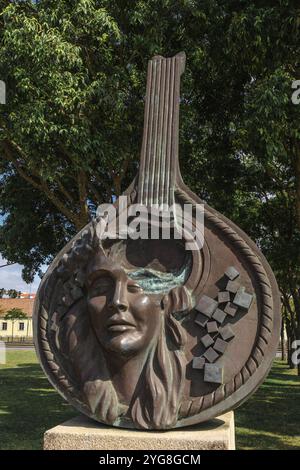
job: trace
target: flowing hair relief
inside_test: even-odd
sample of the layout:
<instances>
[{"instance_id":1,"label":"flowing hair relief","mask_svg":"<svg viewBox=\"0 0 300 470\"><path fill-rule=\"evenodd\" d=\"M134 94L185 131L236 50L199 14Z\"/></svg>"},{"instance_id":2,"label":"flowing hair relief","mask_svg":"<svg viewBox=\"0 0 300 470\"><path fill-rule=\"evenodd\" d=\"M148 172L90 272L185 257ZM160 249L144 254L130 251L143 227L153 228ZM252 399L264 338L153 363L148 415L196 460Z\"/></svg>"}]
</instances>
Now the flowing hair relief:
<instances>
[{"instance_id":1,"label":"flowing hair relief","mask_svg":"<svg viewBox=\"0 0 300 470\"><path fill-rule=\"evenodd\" d=\"M170 313L163 314L161 320L161 326L156 345L151 349L142 373L130 410L132 420L138 428L149 429L166 429L175 425L177 420L178 412L181 403L185 376L186 362L186 358L183 349L185 342L186 335L184 330L178 321L174 319Z\"/></svg>"},{"instance_id":2,"label":"flowing hair relief","mask_svg":"<svg viewBox=\"0 0 300 470\"><path fill-rule=\"evenodd\" d=\"M70 369L82 385L80 392L84 401L88 406L92 414L96 416L99 420L108 424L113 424L119 415L119 401L111 380L104 355L90 323L85 300L72 307L62 321L62 335L64 335L66 344L64 352L71 364Z\"/></svg>"}]
</instances>

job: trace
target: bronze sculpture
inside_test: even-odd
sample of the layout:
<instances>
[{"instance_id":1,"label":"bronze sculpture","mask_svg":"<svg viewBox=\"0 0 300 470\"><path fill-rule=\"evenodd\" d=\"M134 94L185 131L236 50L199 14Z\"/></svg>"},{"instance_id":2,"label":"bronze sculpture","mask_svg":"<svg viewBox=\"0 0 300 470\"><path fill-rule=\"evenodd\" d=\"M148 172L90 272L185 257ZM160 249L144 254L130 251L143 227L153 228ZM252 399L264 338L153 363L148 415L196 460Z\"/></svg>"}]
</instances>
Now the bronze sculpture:
<instances>
[{"instance_id":1,"label":"bronze sculpture","mask_svg":"<svg viewBox=\"0 0 300 470\"><path fill-rule=\"evenodd\" d=\"M258 387L268 371L276 351L280 330L279 297L275 279L269 266L253 242L234 224L205 204L202 245L188 250L189 233L183 231L181 239L177 235L178 221L175 210L168 239L164 239L160 231L146 239L124 238L120 232L114 237L108 237L110 227L123 217L124 207L116 201L116 216L112 218L100 216L81 231L57 256L42 281L35 304L35 344L42 365L51 382L66 399L82 412L97 420L111 425L149 429L166 429L205 421L239 405ZM179 85L185 62L185 55L181 53L172 58L155 57L149 61L143 139L139 175L125 192L126 224L133 219L130 209L135 203L147 208L182 206L189 204L192 208L191 224L195 226L197 204L203 204L184 184L180 174L178 158ZM156 228L163 226L163 217L157 215Z\"/></svg>"}]
</instances>

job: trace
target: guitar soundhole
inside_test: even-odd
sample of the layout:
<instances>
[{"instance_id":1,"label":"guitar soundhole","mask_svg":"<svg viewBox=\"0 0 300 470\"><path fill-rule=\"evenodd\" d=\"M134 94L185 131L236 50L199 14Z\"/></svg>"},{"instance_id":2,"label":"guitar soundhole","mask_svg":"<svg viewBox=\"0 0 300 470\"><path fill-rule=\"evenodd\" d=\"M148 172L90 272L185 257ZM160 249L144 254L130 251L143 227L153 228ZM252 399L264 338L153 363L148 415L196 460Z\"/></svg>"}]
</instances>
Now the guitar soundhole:
<instances>
[{"instance_id":1,"label":"guitar soundhole","mask_svg":"<svg viewBox=\"0 0 300 470\"><path fill-rule=\"evenodd\" d=\"M127 273L128 277L134 280L142 287L145 292L154 293L162 293L167 292L173 288L185 284L191 273L192 267L192 257L191 252L186 250L183 241L174 239L168 240L153 240L149 239L145 240L141 239L135 240L127 239L106 243L105 250L109 256L117 261Z\"/></svg>"}]
</instances>

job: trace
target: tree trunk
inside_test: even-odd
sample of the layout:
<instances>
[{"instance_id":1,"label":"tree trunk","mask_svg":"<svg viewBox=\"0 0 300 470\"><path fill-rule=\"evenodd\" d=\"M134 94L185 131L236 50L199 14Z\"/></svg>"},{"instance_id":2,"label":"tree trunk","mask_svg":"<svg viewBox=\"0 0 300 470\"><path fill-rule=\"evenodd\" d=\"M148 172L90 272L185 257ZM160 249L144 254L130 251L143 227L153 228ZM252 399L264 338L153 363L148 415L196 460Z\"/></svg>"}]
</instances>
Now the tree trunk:
<instances>
[{"instance_id":1,"label":"tree trunk","mask_svg":"<svg viewBox=\"0 0 300 470\"><path fill-rule=\"evenodd\" d=\"M115 175L113 178L113 182L115 194L115 196L119 197L121 193L121 176L119 175Z\"/></svg>"},{"instance_id":2,"label":"tree trunk","mask_svg":"<svg viewBox=\"0 0 300 470\"><path fill-rule=\"evenodd\" d=\"M296 199L295 203L296 207L296 219L299 231L300 229L300 143L298 139L295 146L296 150L295 155L295 172L296 182L295 180L296 188Z\"/></svg>"},{"instance_id":3,"label":"tree trunk","mask_svg":"<svg viewBox=\"0 0 300 470\"><path fill-rule=\"evenodd\" d=\"M292 360L292 356L293 350L292 351L293 335L294 337L293 332L291 325L291 322L288 320L286 320L286 324L287 336L288 337L287 342L287 363L289 367L289 368L293 369L294 367Z\"/></svg>"},{"instance_id":4,"label":"tree trunk","mask_svg":"<svg viewBox=\"0 0 300 470\"><path fill-rule=\"evenodd\" d=\"M291 369L295 369L296 368L296 364L294 363L292 359L295 349L292 347L294 342L296 338L294 332L292 332L290 340L290 363L289 365Z\"/></svg>"},{"instance_id":5,"label":"tree trunk","mask_svg":"<svg viewBox=\"0 0 300 470\"><path fill-rule=\"evenodd\" d=\"M284 361L286 360L286 356L285 333L284 335L285 329L285 323L283 318L282 317L281 334L281 360Z\"/></svg>"},{"instance_id":6,"label":"tree trunk","mask_svg":"<svg viewBox=\"0 0 300 470\"><path fill-rule=\"evenodd\" d=\"M300 340L300 307L299 292L297 288L293 293L294 306L295 310L295 316L293 320L293 333L294 341L298 340L299 342ZM294 364L294 367L297 367L298 373L299 377L300 375L300 365L298 364ZM299 350L298 342L295 350L295 348L293 349L294 353L298 348Z\"/></svg>"},{"instance_id":7,"label":"tree trunk","mask_svg":"<svg viewBox=\"0 0 300 470\"><path fill-rule=\"evenodd\" d=\"M282 314L282 318L285 323L287 338L287 354L286 356L287 364L290 368L291 366L291 353L292 355L291 346L292 328L292 324L291 317L293 313L290 307L288 296L283 292L283 297Z\"/></svg>"},{"instance_id":8,"label":"tree trunk","mask_svg":"<svg viewBox=\"0 0 300 470\"><path fill-rule=\"evenodd\" d=\"M295 350L294 348L294 351L298 351L300 350L300 323L298 323L296 338L297 340L297 345ZM300 376L300 352L298 352L296 355L297 360L299 361L297 365L297 375Z\"/></svg>"}]
</instances>

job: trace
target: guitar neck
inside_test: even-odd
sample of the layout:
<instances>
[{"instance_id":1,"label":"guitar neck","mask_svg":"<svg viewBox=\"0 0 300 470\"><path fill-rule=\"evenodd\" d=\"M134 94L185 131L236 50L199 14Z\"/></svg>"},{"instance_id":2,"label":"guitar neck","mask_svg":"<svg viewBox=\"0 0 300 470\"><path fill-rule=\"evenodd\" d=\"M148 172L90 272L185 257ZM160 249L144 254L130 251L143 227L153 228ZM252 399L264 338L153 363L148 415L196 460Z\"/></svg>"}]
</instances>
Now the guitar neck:
<instances>
[{"instance_id":1,"label":"guitar neck","mask_svg":"<svg viewBox=\"0 0 300 470\"><path fill-rule=\"evenodd\" d=\"M138 203L148 205L158 205L165 204L170 205L174 203L174 194L176 174L178 166L179 112L180 90L180 78L185 66L185 53L180 53L171 58L164 58L156 55L148 64L146 100L145 106L143 138L140 161L138 188Z\"/></svg>"}]
</instances>

